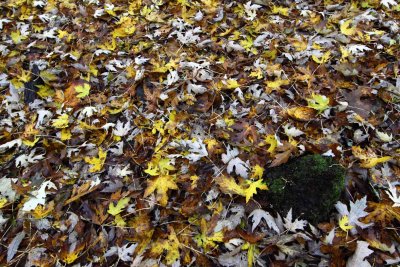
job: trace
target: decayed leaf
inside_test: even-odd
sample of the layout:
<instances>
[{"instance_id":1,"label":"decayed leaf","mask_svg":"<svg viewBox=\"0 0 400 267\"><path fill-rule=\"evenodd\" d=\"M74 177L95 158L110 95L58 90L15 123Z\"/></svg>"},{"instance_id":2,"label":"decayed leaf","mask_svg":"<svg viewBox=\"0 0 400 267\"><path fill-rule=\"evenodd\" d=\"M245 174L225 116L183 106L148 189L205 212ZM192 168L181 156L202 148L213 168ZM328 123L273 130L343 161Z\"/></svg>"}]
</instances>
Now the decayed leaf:
<instances>
[{"instance_id":1,"label":"decayed leaf","mask_svg":"<svg viewBox=\"0 0 400 267\"><path fill-rule=\"evenodd\" d=\"M11 261L17 252L18 249L20 244L25 237L26 233L23 231L21 232L20 232L16 235L8 246L7 253L7 263Z\"/></svg>"}]
</instances>

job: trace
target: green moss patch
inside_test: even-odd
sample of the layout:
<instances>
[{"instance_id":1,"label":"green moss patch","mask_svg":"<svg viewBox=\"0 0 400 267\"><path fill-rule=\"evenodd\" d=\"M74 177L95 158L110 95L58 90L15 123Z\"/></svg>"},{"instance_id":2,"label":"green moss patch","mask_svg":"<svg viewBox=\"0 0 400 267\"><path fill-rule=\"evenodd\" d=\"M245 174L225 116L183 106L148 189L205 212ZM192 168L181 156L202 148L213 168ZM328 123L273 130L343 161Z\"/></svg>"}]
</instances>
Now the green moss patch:
<instances>
[{"instance_id":1,"label":"green moss patch","mask_svg":"<svg viewBox=\"0 0 400 267\"><path fill-rule=\"evenodd\" d=\"M328 218L330 212L333 206L338 200L345 186L345 169L330 157L324 157L320 155L308 155L294 159L283 165L273 168L267 169L265 173L265 179L269 187L269 191L259 195L273 205L274 209L282 214L286 214L292 207L294 216L301 216L314 224Z\"/></svg>"}]
</instances>

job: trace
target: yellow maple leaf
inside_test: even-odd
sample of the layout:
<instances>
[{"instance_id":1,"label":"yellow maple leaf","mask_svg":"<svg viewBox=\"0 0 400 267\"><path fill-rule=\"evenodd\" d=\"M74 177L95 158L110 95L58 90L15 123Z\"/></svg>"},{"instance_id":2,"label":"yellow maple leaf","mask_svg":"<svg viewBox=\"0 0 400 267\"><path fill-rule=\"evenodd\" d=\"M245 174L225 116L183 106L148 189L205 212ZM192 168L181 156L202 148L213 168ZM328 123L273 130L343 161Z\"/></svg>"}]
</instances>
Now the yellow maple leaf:
<instances>
[{"instance_id":1,"label":"yellow maple leaf","mask_svg":"<svg viewBox=\"0 0 400 267\"><path fill-rule=\"evenodd\" d=\"M51 213L54 209L55 204L53 200L46 205L41 205L39 204L31 213L35 218L36 219L41 219L46 217L51 214Z\"/></svg>"},{"instance_id":2,"label":"yellow maple leaf","mask_svg":"<svg viewBox=\"0 0 400 267\"><path fill-rule=\"evenodd\" d=\"M144 197L146 197L153 193L155 191L156 191L157 199L159 202L161 206L166 206L168 201L168 197L167 193L169 189L178 189L178 187L174 180L176 176L172 175L161 175L156 178L148 181L148 185L144 193Z\"/></svg>"},{"instance_id":3,"label":"yellow maple leaf","mask_svg":"<svg viewBox=\"0 0 400 267\"><path fill-rule=\"evenodd\" d=\"M268 190L268 188L266 184L264 184L262 179L260 179L256 181L246 181L248 185L248 188L244 189L245 193L246 201L246 203L252 198L254 194L257 194L257 189L264 190Z\"/></svg>"},{"instance_id":4,"label":"yellow maple leaf","mask_svg":"<svg viewBox=\"0 0 400 267\"><path fill-rule=\"evenodd\" d=\"M236 81L238 80L232 79L228 79L226 82L226 86L224 86L228 89L235 89L239 87L240 86L238 82Z\"/></svg>"},{"instance_id":5,"label":"yellow maple leaf","mask_svg":"<svg viewBox=\"0 0 400 267\"><path fill-rule=\"evenodd\" d=\"M385 157L377 158L369 158L361 161L360 167L365 168L371 168L375 167L378 164L386 162L392 159L392 157L388 156L383 156Z\"/></svg>"},{"instance_id":6,"label":"yellow maple leaf","mask_svg":"<svg viewBox=\"0 0 400 267\"><path fill-rule=\"evenodd\" d=\"M125 221L121 215L117 214L114 219L114 224L119 227L125 227L127 223Z\"/></svg>"},{"instance_id":7,"label":"yellow maple leaf","mask_svg":"<svg viewBox=\"0 0 400 267\"><path fill-rule=\"evenodd\" d=\"M61 130L61 134L60 139L63 141L70 140L72 136L71 131L69 129L65 129L65 128Z\"/></svg>"},{"instance_id":8,"label":"yellow maple leaf","mask_svg":"<svg viewBox=\"0 0 400 267\"><path fill-rule=\"evenodd\" d=\"M248 267L252 267L255 259L256 258L256 254L259 254L259 252L256 244L252 244L252 243L247 242L240 248L243 250L247 250Z\"/></svg>"},{"instance_id":9,"label":"yellow maple leaf","mask_svg":"<svg viewBox=\"0 0 400 267\"><path fill-rule=\"evenodd\" d=\"M55 91L51 89L51 87L46 84L44 85L36 85L38 88L37 94L42 98L46 98L50 96L53 97L55 95Z\"/></svg>"},{"instance_id":10,"label":"yellow maple leaf","mask_svg":"<svg viewBox=\"0 0 400 267\"><path fill-rule=\"evenodd\" d=\"M98 48L105 50L113 51L115 50L117 46L115 38L112 38L111 42L105 42L104 44L98 45Z\"/></svg>"},{"instance_id":11,"label":"yellow maple leaf","mask_svg":"<svg viewBox=\"0 0 400 267\"><path fill-rule=\"evenodd\" d=\"M67 254L63 257L60 259L67 264L71 264L72 263L77 259L80 251L74 251L72 252L71 252Z\"/></svg>"},{"instance_id":12,"label":"yellow maple leaf","mask_svg":"<svg viewBox=\"0 0 400 267\"><path fill-rule=\"evenodd\" d=\"M358 146L354 146L353 145L352 150L353 155L361 161L360 167L365 168L371 168L375 167L378 163L383 163L392 159L392 157L388 156L381 157L377 157L377 155L369 149L365 150Z\"/></svg>"},{"instance_id":13,"label":"yellow maple leaf","mask_svg":"<svg viewBox=\"0 0 400 267\"><path fill-rule=\"evenodd\" d=\"M4 207L7 203L7 198L3 197L4 198L0 198L0 209Z\"/></svg>"},{"instance_id":14,"label":"yellow maple leaf","mask_svg":"<svg viewBox=\"0 0 400 267\"><path fill-rule=\"evenodd\" d=\"M280 6L276 6L274 5L271 10L273 14L279 14L285 16L289 16L288 12L289 10L289 8L287 8Z\"/></svg>"},{"instance_id":15,"label":"yellow maple leaf","mask_svg":"<svg viewBox=\"0 0 400 267\"><path fill-rule=\"evenodd\" d=\"M257 179L255 178L261 179L263 175L264 171L264 168L257 164L253 167L251 178Z\"/></svg>"},{"instance_id":16,"label":"yellow maple leaf","mask_svg":"<svg viewBox=\"0 0 400 267\"><path fill-rule=\"evenodd\" d=\"M148 167L144 172L150 174L148 175L156 176L162 174L168 174L170 170L175 170L175 167L171 164L171 160L168 158L159 158L159 156L157 156L153 158L151 162L148 163Z\"/></svg>"},{"instance_id":17,"label":"yellow maple leaf","mask_svg":"<svg viewBox=\"0 0 400 267\"><path fill-rule=\"evenodd\" d=\"M271 134L269 135L267 135L264 139L264 143L269 145L270 146L267 151L267 152L272 153L273 153L278 145L278 142L275 136L276 135Z\"/></svg>"},{"instance_id":18,"label":"yellow maple leaf","mask_svg":"<svg viewBox=\"0 0 400 267\"><path fill-rule=\"evenodd\" d=\"M113 38L120 37L126 37L132 35L135 31L136 30L135 25L135 21L130 17L129 17L123 16L125 17L121 17L119 22L117 24L121 25L112 32L112 36Z\"/></svg>"},{"instance_id":19,"label":"yellow maple leaf","mask_svg":"<svg viewBox=\"0 0 400 267\"><path fill-rule=\"evenodd\" d=\"M289 80L283 80L279 78L274 81L267 81L266 83L267 87L271 89L276 90L281 89L279 88L283 85L287 85L289 84Z\"/></svg>"},{"instance_id":20,"label":"yellow maple leaf","mask_svg":"<svg viewBox=\"0 0 400 267\"><path fill-rule=\"evenodd\" d=\"M112 202L109 203L109 207L107 211L110 214L114 216L115 216L122 212L125 207L129 204L130 198L131 197L124 197L126 198L121 198L117 203L117 205L113 205L115 204Z\"/></svg>"},{"instance_id":21,"label":"yellow maple leaf","mask_svg":"<svg viewBox=\"0 0 400 267\"><path fill-rule=\"evenodd\" d=\"M11 34L10 35L12 40L14 44L18 44L24 40L28 38L29 37L25 35L21 35L21 32L18 30L11 32Z\"/></svg>"},{"instance_id":22,"label":"yellow maple leaf","mask_svg":"<svg viewBox=\"0 0 400 267\"><path fill-rule=\"evenodd\" d=\"M69 122L69 118L68 114L65 113L61 115L56 119L54 119L52 123L53 127L61 129L61 128L65 128L68 127Z\"/></svg>"},{"instance_id":23,"label":"yellow maple leaf","mask_svg":"<svg viewBox=\"0 0 400 267\"><path fill-rule=\"evenodd\" d=\"M317 55L312 55L312 59L317 63L320 64L326 63L330 58L331 52L329 51L326 52L320 57L315 56Z\"/></svg>"},{"instance_id":24,"label":"yellow maple leaf","mask_svg":"<svg viewBox=\"0 0 400 267\"><path fill-rule=\"evenodd\" d=\"M180 243L173 228L171 226L167 226L170 233L168 236L168 239L163 239L161 240L159 239L151 245L151 247L150 254L157 257L163 253L165 251L166 251L166 255L165 257L167 265L171 265L178 260L181 254L179 252Z\"/></svg>"},{"instance_id":25,"label":"yellow maple leaf","mask_svg":"<svg viewBox=\"0 0 400 267\"><path fill-rule=\"evenodd\" d=\"M264 75L261 69L262 68L257 68L257 69L251 72L249 76L249 77L253 77L258 79L262 79Z\"/></svg>"},{"instance_id":26,"label":"yellow maple leaf","mask_svg":"<svg viewBox=\"0 0 400 267\"><path fill-rule=\"evenodd\" d=\"M348 232L348 230L350 230L354 227L351 225L349 225L349 219L347 215L344 216L343 215L339 221L339 226L343 231Z\"/></svg>"},{"instance_id":27,"label":"yellow maple leaf","mask_svg":"<svg viewBox=\"0 0 400 267\"><path fill-rule=\"evenodd\" d=\"M77 93L77 97L82 98L83 98L89 95L90 87L91 89L90 84L87 83L81 84L75 87L74 88Z\"/></svg>"},{"instance_id":28,"label":"yellow maple leaf","mask_svg":"<svg viewBox=\"0 0 400 267\"><path fill-rule=\"evenodd\" d=\"M102 169L107 156L107 152L105 151L100 147L98 151L98 157L92 157L94 158L88 157L86 157L84 158L85 162L89 163L89 164L93 165L89 170L89 172L93 172L92 173L101 171Z\"/></svg>"},{"instance_id":29,"label":"yellow maple leaf","mask_svg":"<svg viewBox=\"0 0 400 267\"><path fill-rule=\"evenodd\" d=\"M311 97L307 99L308 105L308 107L312 108L316 110L320 113L324 111L330 107L329 104L329 97L328 99L325 95L315 94L313 93Z\"/></svg>"},{"instance_id":30,"label":"yellow maple leaf","mask_svg":"<svg viewBox=\"0 0 400 267\"><path fill-rule=\"evenodd\" d=\"M201 232L194 237L194 239L197 243L198 246L201 247L207 252L217 246L216 242L223 242L224 235L222 231L214 232L212 230L210 234L207 228L207 222L203 217L200 222Z\"/></svg>"},{"instance_id":31,"label":"yellow maple leaf","mask_svg":"<svg viewBox=\"0 0 400 267\"><path fill-rule=\"evenodd\" d=\"M267 190L268 189L267 185L264 184L262 179L260 179L256 181L246 181L245 185L240 185L236 182L234 178L230 176L229 177L222 175L220 176L215 178L216 183L218 184L220 188L223 193L240 195L246 198L246 204L254 194L257 194L257 189L263 190Z\"/></svg>"},{"instance_id":32,"label":"yellow maple leaf","mask_svg":"<svg viewBox=\"0 0 400 267\"><path fill-rule=\"evenodd\" d=\"M222 175L215 178L215 182L219 185L222 192L224 193L231 194L235 194L244 196L245 195L245 191L241 186L237 184L233 177L229 176Z\"/></svg>"},{"instance_id":33,"label":"yellow maple leaf","mask_svg":"<svg viewBox=\"0 0 400 267\"><path fill-rule=\"evenodd\" d=\"M32 147L41 139L37 138L36 138L32 141L31 141L27 139L22 140L23 144L27 146Z\"/></svg>"},{"instance_id":34,"label":"yellow maple leaf","mask_svg":"<svg viewBox=\"0 0 400 267\"><path fill-rule=\"evenodd\" d=\"M347 20L340 25L340 29L341 33L347 36L349 36L354 35L357 31L357 30L356 26L352 27L349 25L354 21L352 20Z\"/></svg>"}]
</instances>

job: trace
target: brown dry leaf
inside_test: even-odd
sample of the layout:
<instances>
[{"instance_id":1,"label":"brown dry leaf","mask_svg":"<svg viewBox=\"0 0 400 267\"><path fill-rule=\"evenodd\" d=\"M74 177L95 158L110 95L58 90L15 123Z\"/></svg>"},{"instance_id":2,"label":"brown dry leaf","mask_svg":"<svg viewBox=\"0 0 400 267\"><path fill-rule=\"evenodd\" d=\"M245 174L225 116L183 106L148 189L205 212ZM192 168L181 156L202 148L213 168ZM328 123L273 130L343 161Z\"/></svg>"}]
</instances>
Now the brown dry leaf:
<instances>
[{"instance_id":1,"label":"brown dry leaf","mask_svg":"<svg viewBox=\"0 0 400 267\"><path fill-rule=\"evenodd\" d=\"M293 118L300 121L308 121L314 118L316 114L316 112L314 109L307 107L294 107L287 110L288 115Z\"/></svg>"}]
</instances>

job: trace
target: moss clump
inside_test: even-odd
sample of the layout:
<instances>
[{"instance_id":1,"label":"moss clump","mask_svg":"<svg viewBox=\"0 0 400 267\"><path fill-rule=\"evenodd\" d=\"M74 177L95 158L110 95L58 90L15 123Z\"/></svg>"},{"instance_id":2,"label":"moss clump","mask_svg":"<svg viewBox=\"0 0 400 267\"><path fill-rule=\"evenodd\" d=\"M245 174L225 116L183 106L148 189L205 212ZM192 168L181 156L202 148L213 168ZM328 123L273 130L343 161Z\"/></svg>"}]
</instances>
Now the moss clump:
<instances>
[{"instance_id":1,"label":"moss clump","mask_svg":"<svg viewBox=\"0 0 400 267\"><path fill-rule=\"evenodd\" d=\"M294 159L283 165L266 170L266 180L270 190L259 196L265 199L273 205L274 209L285 215L292 207L293 211L293 216L300 216L315 224L327 218L333 206L338 200L344 188L345 174L345 169L329 157L324 157L320 155L308 155Z\"/></svg>"}]
</instances>

